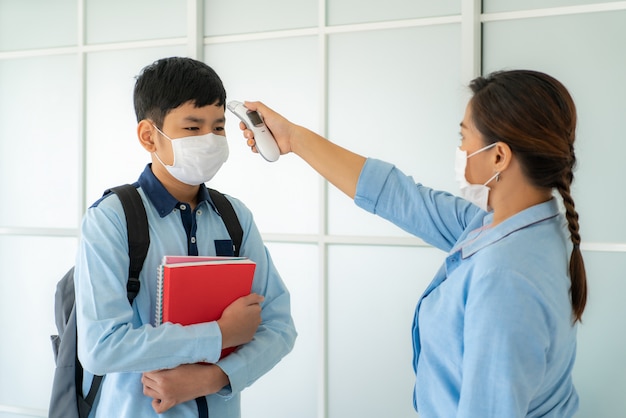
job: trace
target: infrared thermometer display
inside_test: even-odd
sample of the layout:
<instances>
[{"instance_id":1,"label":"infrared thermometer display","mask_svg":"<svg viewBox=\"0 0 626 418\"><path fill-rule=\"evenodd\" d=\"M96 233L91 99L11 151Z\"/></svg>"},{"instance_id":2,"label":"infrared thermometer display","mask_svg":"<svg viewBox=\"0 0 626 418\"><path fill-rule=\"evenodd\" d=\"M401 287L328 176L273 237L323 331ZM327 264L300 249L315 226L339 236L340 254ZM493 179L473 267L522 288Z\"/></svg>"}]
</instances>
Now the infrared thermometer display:
<instances>
[{"instance_id":1,"label":"infrared thermometer display","mask_svg":"<svg viewBox=\"0 0 626 418\"><path fill-rule=\"evenodd\" d=\"M279 159L280 153L279 148L274 138L264 122L260 114L256 111L252 111L246 108L243 103L236 101L229 101L226 107L239 118L246 126L250 130L254 133L254 139L256 144L256 148L262 157L269 162L273 162Z\"/></svg>"}]
</instances>

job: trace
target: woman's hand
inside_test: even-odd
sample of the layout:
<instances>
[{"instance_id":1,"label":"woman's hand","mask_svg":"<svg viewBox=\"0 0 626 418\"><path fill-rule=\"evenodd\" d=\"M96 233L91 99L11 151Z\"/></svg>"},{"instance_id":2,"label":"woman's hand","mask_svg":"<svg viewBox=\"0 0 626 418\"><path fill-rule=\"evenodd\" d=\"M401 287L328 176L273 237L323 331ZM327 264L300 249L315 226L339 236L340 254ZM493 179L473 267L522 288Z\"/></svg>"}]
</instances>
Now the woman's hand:
<instances>
[{"instance_id":1,"label":"woman's hand","mask_svg":"<svg viewBox=\"0 0 626 418\"><path fill-rule=\"evenodd\" d=\"M292 146L291 141L293 136L292 134L296 126L290 122L285 118L260 102L246 102L244 104L247 109L259 112L264 120L265 124L271 132L279 147L281 155L286 154L292 151ZM240 121L240 129L242 129L244 137L247 139L247 145L251 147L254 152L258 152L255 146L254 135L252 131L246 128L244 123Z\"/></svg>"}]
</instances>

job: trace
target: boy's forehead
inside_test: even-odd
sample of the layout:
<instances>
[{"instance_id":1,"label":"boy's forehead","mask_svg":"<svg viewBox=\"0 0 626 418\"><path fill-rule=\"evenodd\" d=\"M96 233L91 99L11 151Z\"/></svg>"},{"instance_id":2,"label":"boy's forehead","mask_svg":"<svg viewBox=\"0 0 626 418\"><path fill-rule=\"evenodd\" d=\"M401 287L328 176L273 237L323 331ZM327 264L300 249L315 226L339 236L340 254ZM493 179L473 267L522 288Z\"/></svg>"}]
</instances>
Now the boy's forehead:
<instances>
[{"instance_id":1,"label":"boy's forehead","mask_svg":"<svg viewBox=\"0 0 626 418\"><path fill-rule=\"evenodd\" d=\"M190 101L184 103L178 107L173 109L166 115L165 119L187 120L188 121L203 122L207 121L211 122L217 119L223 119L225 111L224 106L216 103L200 107L196 107L194 101Z\"/></svg>"}]
</instances>

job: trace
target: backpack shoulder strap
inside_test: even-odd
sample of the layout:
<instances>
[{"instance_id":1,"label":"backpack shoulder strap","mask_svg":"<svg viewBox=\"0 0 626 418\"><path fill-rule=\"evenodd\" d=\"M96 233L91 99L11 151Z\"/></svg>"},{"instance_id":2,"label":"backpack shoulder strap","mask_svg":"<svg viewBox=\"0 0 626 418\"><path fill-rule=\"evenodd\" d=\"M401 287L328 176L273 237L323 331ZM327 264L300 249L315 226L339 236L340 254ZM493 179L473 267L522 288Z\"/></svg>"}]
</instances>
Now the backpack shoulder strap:
<instances>
[{"instance_id":1,"label":"backpack shoulder strap","mask_svg":"<svg viewBox=\"0 0 626 418\"><path fill-rule=\"evenodd\" d=\"M238 218L232 205L228 199L220 192L214 189L208 188L209 194L213 202L221 216L226 227L233 242L234 256L239 256L243 237L243 231Z\"/></svg>"},{"instance_id":2,"label":"backpack shoulder strap","mask_svg":"<svg viewBox=\"0 0 626 418\"><path fill-rule=\"evenodd\" d=\"M131 306L140 288L139 276L150 244L147 216L142 200L135 186L126 184L106 190L104 194L111 192L115 193L119 198L123 207L127 224L130 263L127 287L127 296ZM75 372L77 403L80 418L87 417L92 407L104 376L94 375L88 394L83 399L82 392L83 370L76 355L75 357Z\"/></svg>"},{"instance_id":3,"label":"backpack shoulder strap","mask_svg":"<svg viewBox=\"0 0 626 418\"><path fill-rule=\"evenodd\" d=\"M135 186L127 184L109 189L118 196L123 206L127 224L130 263L129 268L129 273L127 285L127 293L128 299L131 304L138 293L140 288L139 275L146 257L150 242L148 223L144 206L141 198Z\"/></svg>"}]
</instances>

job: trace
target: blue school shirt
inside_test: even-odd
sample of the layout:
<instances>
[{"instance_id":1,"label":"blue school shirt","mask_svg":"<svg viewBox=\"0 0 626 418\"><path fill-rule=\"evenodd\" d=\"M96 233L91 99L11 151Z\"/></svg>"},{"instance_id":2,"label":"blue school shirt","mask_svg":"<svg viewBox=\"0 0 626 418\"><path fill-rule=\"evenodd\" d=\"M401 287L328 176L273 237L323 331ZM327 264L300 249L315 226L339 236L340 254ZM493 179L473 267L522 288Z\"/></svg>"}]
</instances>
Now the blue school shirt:
<instances>
[{"instance_id":1,"label":"blue school shirt","mask_svg":"<svg viewBox=\"0 0 626 418\"><path fill-rule=\"evenodd\" d=\"M88 209L83 219L75 272L78 343L79 358L85 369L94 374L106 374L91 416L111 418L157 416L151 405L152 399L144 395L141 380L142 372L173 368L181 364L202 362L215 363L228 375L231 383L216 394L207 396L210 417L240 417L240 393L279 362L293 348L296 333L290 312L290 295L278 273L255 225L251 213L238 199L228 196L236 212L244 232L240 255L257 262L251 291L265 296L262 306L262 321L252 341L240 347L236 352L218 361L221 351L222 337L218 324L213 322L183 327L168 323L155 327L157 267L164 255L216 255L216 249L231 239L204 186L200 188L199 201L195 210L171 196L156 178L148 165L140 177L137 186L147 212L151 243L140 277L141 287L131 308L126 297L126 284L129 266L126 222L120 201L115 194L109 194ZM160 417L198 417L196 401L191 401L175 406ZM89 386L90 378L84 384L85 391Z\"/></svg>"},{"instance_id":2,"label":"blue school shirt","mask_svg":"<svg viewBox=\"0 0 626 418\"><path fill-rule=\"evenodd\" d=\"M571 246L565 230L566 223L554 199L527 209L491 228L492 215L458 197L422 186L390 164L368 158L359 178L355 200L357 205L388 220L449 254L418 302L413 323L413 368L415 372L414 405L421 418L452 417L572 417L578 408L578 398L571 377L576 351L576 332L569 293L568 263Z\"/></svg>"}]
</instances>

